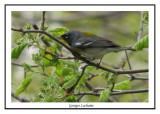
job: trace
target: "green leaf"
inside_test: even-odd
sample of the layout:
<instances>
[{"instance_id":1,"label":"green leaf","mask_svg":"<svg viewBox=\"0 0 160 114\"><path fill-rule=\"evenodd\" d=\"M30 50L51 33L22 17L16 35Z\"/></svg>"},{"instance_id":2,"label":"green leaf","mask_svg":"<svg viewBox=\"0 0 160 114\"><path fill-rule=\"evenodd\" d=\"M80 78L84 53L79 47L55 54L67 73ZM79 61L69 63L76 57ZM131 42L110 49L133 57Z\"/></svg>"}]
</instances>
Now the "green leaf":
<instances>
[{"instance_id":1,"label":"green leaf","mask_svg":"<svg viewBox=\"0 0 160 114\"><path fill-rule=\"evenodd\" d=\"M26 90L30 83L31 83L32 79L32 77L26 77L23 81L21 85L17 90L15 94L15 96L17 96L25 90Z\"/></svg>"},{"instance_id":2,"label":"green leaf","mask_svg":"<svg viewBox=\"0 0 160 114\"><path fill-rule=\"evenodd\" d=\"M108 77L108 81L114 82L112 81L114 81L116 75L112 73L109 73Z\"/></svg>"},{"instance_id":3,"label":"green leaf","mask_svg":"<svg viewBox=\"0 0 160 114\"><path fill-rule=\"evenodd\" d=\"M27 45L27 43L22 43L24 44L21 44L13 48L11 52L11 58L13 59L14 58L18 59L20 55L23 50Z\"/></svg>"},{"instance_id":4,"label":"green leaf","mask_svg":"<svg viewBox=\"0 0 160 114\"><path fill-rule=\"evenodd\" d=\"M70 102L77 102L77 101L74 95L73 94L65 99L67 100L65 101Z\"/></svg>"},{"instance_id":5,"label":"green leaf","mask_svg":"<svg viewBox=\"0 0 160 114\"><path fill-rule=\"evenodd\" d=\"M41 60L44 58L38 53L34 54L32 54L32 61L33 59L35 63L39 65L43 64L41 62Z\"/></svg>"},{"instance_id":6,"label":"green leaf","mask_svg":"<svg viewBox=\"0 0 160 114\"><path fill-rule=\"evenodd\" d=\"M65 89L67 89L71 87L75 84L78 79L78 76L69 81L64 84L63 87Z\"/></svg>"},{"instance_id":7,"label":"green leaf","mask_svg":"<svg viewBox=\"0 0 160 114\"><path fill-rule=\"evenodd\" d=\"M133 46L133 49L138 50L136 51L143 50L143 48L148 48L149 43L149 39L147 34L145 37L144 37Z\"/></svg>"},{"instance_id":8,"label":"green leaf","mask_svg":"<svg viewBox=\"0 0 160 114\"><path fill-rule=\"evenodd\" d=\"M58 76L54 76L53 80L53 84L54 83L58 85L59 85L60 80L59 82L60 78Z\"/></svg>"},{"instance_id":9,"label":"green leaf","mask_svg":"<svg viewBox=\"0 0 160 114\"><path fill-rule=\"evenodd\" d=\"M44 39L43 40L52 42L53 41L50 37L46 36L42 38Z\"/></svg>"},{"instance_id":10,"label":"green leaf","mask_svg":"<svg viewBox=\"0 0 160 114\"><path fill-rule=\"evenodd\" d=\"M147 99L145 100L143 101L145 102L149 102L149 100Z\"/></svg>"},{"instance_id":11,"label":"green leaf","mask_svg":"<svg viewBox=\"0 0 160 114\"><path fill-rule=\"evenodd\" d=\"M65 76L73 74L73 70L70 68L63 68L63 72L62 76Z\"/></svg>"},{"instance_id":12,"label":"green leaf","mask_svg":"<svg viewBox=\"0 0 160 114\"><path fill-rule=\"evenodd\" d=\"M60 36L69 31L67 28L63 27L61 28L57 28L53 30L48 31L52 33L52 35L58 37L56 36Z\"/></svg>"},{"instance_id":13,"label":"green leaf","mask_svg":"<svg viewBox=\"0 0 160 114\"><path fill-rule=\"evenodd\" d=\"M24 27L24 29L31 30L31 24L30 23L26 23Z\"/></svg>"},{"instance_id":14,"label":"green leaf","mask_svg":"<svg viewBox=\"0 0 160 114\"><path fill-rule=\"evenodd\" d=\"M67 76L63 78L62 85L63 85L67 82L73 79L74 79L75 76L73 75L71 76Z\"/></svg>"},{"instance_id":15,"label":"green leaf","mask_svg":"<svg viewBox=\"0 0 160 114\"><path fill-rule=\"evenodd\" d=\"M105 81L106 83L106 87L108 87L109 86L110 87L109 85L113 83L114 81L115 83L116 75L115 74L108 72L107 72L105 77L103 78L107 81Z\"/></svg>"},{"instance_id":16,"label":"green leaf","mask_svg":"<svg viewBox=\"0 0 160 114\"><path fill-rule=\"evenodd\" d=\"M44 88L40 88L40 90L42 93L46 93L46 90Z\"/></svg>"},{"instance_id":17,"label":"green leaf","mask_svg":"<svg viewBox=\"0 0 160 114\"><path fill-rule=\"evenodd\" d=\"M47 48L48 52L50 49L52 52L53 53L57 52L56 51L57 46L56 48L55 44L53 47L49 47Z\"/></svg>"},{"instance_id":18,"label":"green leaf","mask_svg":"<svg viewBox=\"0 0 160 114\"><path fill-rule=\"evenodd\" d=\"M53 102L53 100L54 100L52 95L49 95L44 98L44 102Z\"/></svg>"},{"instance_id":19,"label":"green leaf","mask_svg":"<svg viewBox=\"0 0 160 114\"><path fill-rule=\"evenodd\" d=\"M44 58L43 59L43 65L46 66L53 66L57 64L58 64L59 60L58 59L53 61L49 61L51 60L54 59L55 57L49 54L45 55L46 58ZM48 46L47 51L51 51L51 52L56 54L57 52L56 51L56 47L49 47ZM47 58L48 58L47 60L46 57ZM49 59L51 59L49 60L48 59Z\"/></svg>"},{"instance_id":20,"label":"green leaf","mask_svg":"<svg viewBox=\"0 0 160 114\"><path fill-rule=\"evenodd\" d=\"M102 102L107 102L108 100L108 98L111 93L112 92L108 89L107 89L103 91L102 90L99 100Z\"/></svg>"},{"instance_id":21,"label":"green leaf","mask_svg":"<svg viewBox=\"0 0 160 114\"><path fill-rule=\"evenodd\" d=\"M57 69L53 72L55 73L59 76L62 77L63 72L61 68L55 68Z\"/></svg>"},{"instance_id":22,"label":"green leaf","mask_svg":"<svg viewBox=\"0 0 160 114\"><path fill-rule=\"evenodd\" d=\"M148 24L149 12L147 11L143 13L143 17L142 22L146 24Z\"/></svg>"},{"instance_id":23,"label":"green leaf","mask_svg":"<svg viewBox=\"0 0 160 114\"><path fill-rule=\"evenodd\" d=\"M62 77L73 74L73 69L65 67L63 68L64 67L60 68L56 68L56 70L54 71L58 76Z\"/></svg>"},{"instance_id":24,"label":"green leaf","mask_svg":"<svg viewBox=\"0 0 160 114\"><path fill-rule=\"evenodd\" d=\"M43 64L44 66L48 66L52 64L50 63L53 61L49 61L51 60L54 58L50 55L46 55L45 57L47 57L45 58L43 58ZM47 58L49 58L47 59L46 58ZM48 59L51 59L49 60Z\"/></svg>"},{"instance_id":25,"label":"green leaf","mask_svg":"<svg viewBox=\"0 0 160 114\"><path fill-rule=\"evenodd\" d=\"M46 66L53 66L59 63L57 62L60 60L49 61L52 60L53 58L54 57L48 54L45 56L46 58L43 58L43 65ZM47 57L48 59L46 59ZM48 60L49 58L50 60Z\"/></svg>"},{"instance_id":26,"label":"green leaf","mask_svg":"<svg viewBox=\"0 0 160 114\"><path fill-rule=\"evenodd\" d=\"M50 85L53 83L59 85L59 79L61 79L57 76L51 76L47 78L47 84Z\"/></svg>"},{"instance_id":27,"label":"green leaf","mask_svg":"<svg viewBox=\"0 0 160 114\"><path fill-rule=\"evenodd\" d=\"M101 70L100 76L105 80L107 80L109 75L110 75L110 72L102 71Z\"/></svg>"},{"instance_id":28,"label":"green leaf","mask_svg":"<svg viewBox=\"0 0 160 114\"><path fill-rule=\"evenodd\" d=\"M50 25L45 24L44 26L44 30L47 30L49 26Z\"/></svg>"},{"instance_id":29,"label":"green leaf","mask_svg":"<svg viewBox=\"0 0 160 114\"><path fill-rule=\"evenodd\" d=\"M55 47L56 45L57 50L61 52L63 46L58 43L55 42Z\"/></svg>"},{"instance_id":30,"label":"green leaf","mask_svg":"<svg viewBox=\"0 0 160 114\"><path fill-rule=\"evenodd\" d=\"M34 72L34 71L29 64L23 63L22 65L27 71Z\"/></svg>"},{"instance_id":31,"label":"green leaf","mask_svg":"<svg viewBox=\"0 0 160 114\"><path fill-rule=\"evenodd\" d=\"M131 85L129 80L128 80L121 82L117 84L115 84L114 89L118 89L122 90L131 89Z\"/></svg>"}]
</instances>

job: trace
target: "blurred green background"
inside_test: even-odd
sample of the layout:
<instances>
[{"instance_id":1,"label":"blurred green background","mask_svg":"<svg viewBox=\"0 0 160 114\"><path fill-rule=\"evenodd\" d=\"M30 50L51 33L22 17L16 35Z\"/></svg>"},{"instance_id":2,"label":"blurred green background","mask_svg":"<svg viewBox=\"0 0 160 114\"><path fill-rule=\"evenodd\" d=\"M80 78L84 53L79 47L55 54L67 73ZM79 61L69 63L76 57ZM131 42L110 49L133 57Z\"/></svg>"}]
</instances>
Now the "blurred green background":
<instances>
[{"instance_id":1,"label":"blurred green background","mask_svg":"<svg viewBox=\"0 0 160 114\"><path fill-rule=\"evenodd\" d=\"M46 18L45 23L50 27L46 30L51 30L58 27L65 27L70 30L76 30L80 31L91 32L120 44L122 46L130 46L134 45L137 41L137 34L140 29L141 17L141 13L137 11L124 11L120 12L116 11L112 12L113 11L50 11L46 13ZM12 28L22 28L27 23L35 24L40 26L42 16L42 12L34 11L12 11ZM148 68L148 49L141 51L133 52L129 53L130 60L132 69L143 69ZM123 59L125 58L125 51L115 53L110 53L104 56L103 61L103 65L107 64L107 67L112 68L111 66L121 67ZM138 93L136 94L130 94L111 96L118 102L141 102L148 99L148 93ZM34 66L35 64L32 59L32 54L39 51L34 47L27 48L27 46L23 51L19 59L12 59L12 63L22 64L24 62ZM12 80L12 89L15 90L18 88L24 78L24 71L23 67L17 66L12 64L12 72L11 76ZM41 86L40 81L43 79L39 77L34 79L25 92L22 93L22 95L28 98L33 98L38 91ZM143 89L148 88L148 80L135 80L131 82L132 86L132 89ZM104 81L99 75L91 80L91 83L96 87L104 87L105 85ZM17 32L12 32L12 48L17 45L16 40L22 36ZM89 96L85 95L80 101L98 101L98 97L94 96ZM123 75L119 75L117 81L119 82L128 79ZM148 34L148 26L144 26L142 37ZM137 76L144 77L148 77L148 73L143 73L141 74L137 74ZM124 69L129 69L127 62ZM100 73L101 72L96 70L92 72ZM25 74L28 76L32 75L32 73ZM11 100L16 101L15 98Z\"/></svg>"}]
</instances>

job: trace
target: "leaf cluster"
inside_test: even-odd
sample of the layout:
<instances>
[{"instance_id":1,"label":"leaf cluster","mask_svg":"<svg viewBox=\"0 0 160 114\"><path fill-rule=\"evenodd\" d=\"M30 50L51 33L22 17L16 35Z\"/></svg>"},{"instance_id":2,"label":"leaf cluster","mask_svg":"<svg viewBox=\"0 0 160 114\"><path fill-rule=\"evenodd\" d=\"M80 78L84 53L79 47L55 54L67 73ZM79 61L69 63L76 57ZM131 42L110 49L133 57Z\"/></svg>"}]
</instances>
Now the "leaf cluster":
<instances>
[{"instance_id":1,"label":"leaf cluster","mask_svg":"<svg viewBox=\"0 0 160 114\"><path fill-rule=\"evenodd\" d=\"M24 33L26 34L22 34L21 39L17 40L17 44L18 45L13 48L12 47L11 58L14 59L18 59L20 56L23 50L28 46L29 49L32 45L33 46L39 49L39 52L37 53L32 54L32 59L36 65L40 66L40 71L38 71L30 66L29 64L25 63L24 62L22 66L25 68L26 72L32 72L34 76L27 76L22 82L15 94L15 96L17 96L26 90L32 81L36 77L41 78L41 83L42 87L40 87L38 92L36 92L36 95L31 100L31 101L36 102L60 102L63 97L67 95L68 95L68 90L72 88L74 86L82 72L81 65L82 63L78 62L75 60L70 60L56 59L56 57L59 56L62 56L63 47L59 44L53 41L48 37L40 33ZM118 83L116 83L113 87L113 85L116 81L117 74L116 76L115 74L108 72L103 71L97 76L101 76L105 81L105 90L101 91L100 98L99 96L99 101L104 102L108 102L109 97L112 93L112 89L122 90L131 89L131 84L129 80L124 80ZM78 92L85 89L86 88L85 83L85 82L91 74L94 67L87 67L84 74L76 87L75 92ZM138 51L143 50L143 48L148 48L148 41L149 39L147 34L145 37L144 37L138 42L132 48ZM65 33L69 31L67 28L63 27L61 28L56 28L47 32L51 33L54 37L58 37ZM71 95L65 99L65 101L70 102L77 102L77 97L72 94L73 95ZM43 37L43 41L44 40L52 43L52 46L48 47L41 45L40 41ZM145 12L143 16L142 22L144 23L148 23L148 12ZM30 30L32 29L31 25L28 23L24 26L24 30ZM45 51L49 52L54 53L57 56L53 56ZM45 26L45 30L47 30L48 26L46 24Z\"/></svg>"}]
</instances>

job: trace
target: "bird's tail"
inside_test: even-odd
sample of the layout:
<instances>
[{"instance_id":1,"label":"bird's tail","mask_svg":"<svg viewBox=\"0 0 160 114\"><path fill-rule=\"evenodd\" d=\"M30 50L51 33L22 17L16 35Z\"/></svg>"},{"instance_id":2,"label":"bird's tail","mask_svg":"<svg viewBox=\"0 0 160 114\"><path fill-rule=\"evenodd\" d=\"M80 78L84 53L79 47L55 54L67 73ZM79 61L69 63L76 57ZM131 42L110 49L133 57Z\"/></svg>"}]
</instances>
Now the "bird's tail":
<instances>
[{"instance_id":1,"label":"bird's tail","mask_svg":"<svg viewBox=\"0 0 160 114\"><path fill-rule=\"evenodd\" d=\"M121 47L122 50L127 50L136 51L136 50L132 48L132 46L128 47Z\"/></svg>"}]
</instances>

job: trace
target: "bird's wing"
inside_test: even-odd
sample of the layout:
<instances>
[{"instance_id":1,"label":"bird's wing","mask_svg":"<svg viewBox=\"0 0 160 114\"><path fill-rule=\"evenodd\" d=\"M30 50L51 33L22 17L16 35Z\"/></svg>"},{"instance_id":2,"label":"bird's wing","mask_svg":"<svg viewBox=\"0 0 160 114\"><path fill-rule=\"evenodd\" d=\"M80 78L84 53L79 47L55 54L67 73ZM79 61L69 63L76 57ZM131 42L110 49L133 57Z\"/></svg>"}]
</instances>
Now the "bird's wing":
<instances>
[{"instance_id":1,"label":"bird's wing","mask_svg":"<svg viewBox=\"0 0 160 114\"><path fill-rule=\"evenodd\" d=\"M105 48L103 47L110 48L119 47L121 46L109 40L99 37L86 37L84 38L80 38L74 42L72 46L76 48Z\"/></svg>"}]
</instances>

